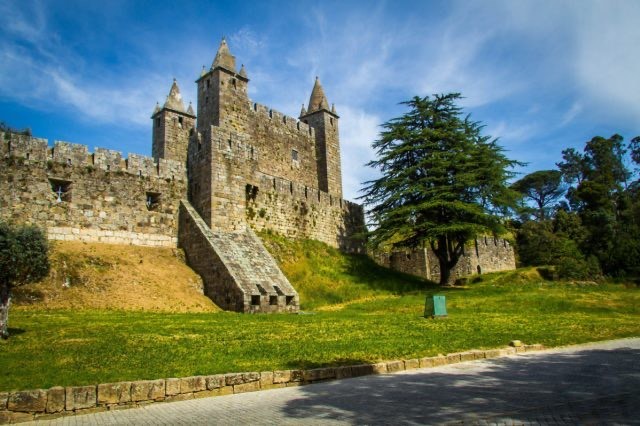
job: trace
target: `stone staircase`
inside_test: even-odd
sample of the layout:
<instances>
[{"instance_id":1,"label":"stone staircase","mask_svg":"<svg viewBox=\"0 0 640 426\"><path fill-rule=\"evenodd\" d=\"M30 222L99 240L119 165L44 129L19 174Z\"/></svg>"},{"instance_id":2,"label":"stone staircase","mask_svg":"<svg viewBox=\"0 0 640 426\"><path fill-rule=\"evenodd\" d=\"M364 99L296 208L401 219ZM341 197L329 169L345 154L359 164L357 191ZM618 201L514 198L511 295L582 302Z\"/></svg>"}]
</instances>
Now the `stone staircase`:
<instances>
[{"instance_id":1,"label":"stone staircase","mask_svg":"<svg viewBox=\"0 0 640 426\"><path fill-rule=\"evenodd\" d=\"M228 232L212 231L190 203L186 200L181 200L178 245L185 250L188 264L203 278L205 294L223 309L244 312L297 312L299 308L299 298L297 293L280 270L276 262L263 245L260 239L248 226L242 231Z\"/></svg>"}]
</instances>

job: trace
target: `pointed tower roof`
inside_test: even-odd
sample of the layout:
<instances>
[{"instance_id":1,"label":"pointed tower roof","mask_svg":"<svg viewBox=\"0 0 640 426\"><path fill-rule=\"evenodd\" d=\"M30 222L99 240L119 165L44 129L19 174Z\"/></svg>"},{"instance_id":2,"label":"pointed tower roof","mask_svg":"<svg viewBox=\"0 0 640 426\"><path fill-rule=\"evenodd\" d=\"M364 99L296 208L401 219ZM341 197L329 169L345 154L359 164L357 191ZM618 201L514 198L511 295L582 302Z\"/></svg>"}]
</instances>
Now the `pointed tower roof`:
<instances>
[{"instance_id":1,"label":"pointed tower roof","mask_svg":"<svg viewBox=\"0 0 640 426\"><path fill-rule=\"evenodd\" d=\"M246 78L247 78L247 75L246 70L244 64L242 64L239 72L239 76Z\"/></svg>"},{"instance_id":2,"label":"pointed tower roof","mask_svg":"<svg viewBox=\"0 0 640 426\"><path fill-rule=\"evenodd\" d=\"M328 111L329 109L329 105L323 90L322 86L318 77L316 78L313 89L309 101L307 113L310 113L324 109Z\"/></svg>"},{"instance_id":3,"label":"pointed tower roof","mask_svg":"<svg viewBox=\"0 0 640 426\"><path fill-rule=\"evenodd\" d=\"M307 110L306 112L305 106L306 105L302 104L301 112L300 113L300 117L304 116L305 114L306 116Z\"/></svg>"},{"instance_id":4,"label":"pointed tower roof","mask_svg":"<svg viewBox=\"0 0 640 426\"><path fill-rule=\"evenodd\" d=\"M185 112L185 109L177 82L175 78L174 79L169 94L163 107L176 111L181 112Z\"/></svg>"},{"instance_id":5,"label":"pointed tower roof","mask_svg":"<svg viewBox=\"0 0 640 426\"><path fill-rule=\"evenodd\" d=\"M154 110L152 114L152 117L160 111L161 111L161 108L158 101L155 106Z\"/></svg>"},{"instance_id":6,"label":"pointed tower roof","mask_svg":"<svg viewBox=\"0 0 640 426\"><path fill-rule=\"evenodd\" d=\"M193 109L192 104L190 101L189 104L187 111L187 114L189 114L193 116L195 116L195 113Z\"/></svg>"},{"instance_id":7,"label":"pointed tower roof","mask_svg":"<svg viewBox=\"0 0 640 426\"><path fill-rule=\"evenodd\" d=\"M231 54L229 49L225 38L223 37L215 57L211 68L214 69L218 67L231 71L234 73L236 72L235 60L235 56Z\"/></svg>"}]
</instances>

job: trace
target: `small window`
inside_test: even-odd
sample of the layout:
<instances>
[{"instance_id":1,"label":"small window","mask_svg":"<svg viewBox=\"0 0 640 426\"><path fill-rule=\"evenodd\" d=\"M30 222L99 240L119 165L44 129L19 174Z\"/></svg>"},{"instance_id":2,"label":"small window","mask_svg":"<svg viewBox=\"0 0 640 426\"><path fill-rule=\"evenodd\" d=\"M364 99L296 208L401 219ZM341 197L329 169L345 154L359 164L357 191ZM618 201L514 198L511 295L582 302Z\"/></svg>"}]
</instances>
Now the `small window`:
<instances>
[{"instance_id":1,"label":"small window","mask_svg":"<svg viewBox=\"0 0 640 426\"><path fill-rule=\"evenodd\" d=\"M294 300L294 296L286 296L286 304L287 306L292 304Z\"/></svg>"},{"instance_id":2,"label":"small window","mask_svg":"<svg viewBox=\"0 0 640 426\"><path fill-rule=\"evenodd\" d=\"M207 78L206 83L207 88L211 87L210 86L210 80L208 79Z\"/></svg>"},{"instance_id":3,"label":"small window","mask_svg":"<svg viewBox=\"0 0 640 426\"><path fill-rule=\"evenodd\" d=\"M159 193L151 192L147 192L146 195L146 206L149 211L156 211L158 210L160 206L160 202L161 194Z\"/></svg>"},{"instance_id":4,"label":"small window","mask_svg":"<svg viewBox=\"0 0 640 426\"><path fill-rule=\"evenodd\" d=\"M330 117L330 123L333 127L334 122L332 117Z\"/></svg>"},{"instance_id":5,"label":"small window","mask_svg":"<svg viewBox=\"0 0 640 426\"><path fill-rule=\"evenodd\" d=\"M278 303L278 296L276 295L273 295L269 296L269 304L273 306L277 305Z\"/></svg>"},{"instance_id":6,"label":"small window","mask_svg":"<svg viewBox=\"0 0 640 426\"><path fill-rule=\"evenodd\" d=\"M181 128L183 124L183 117L179 117L178 120L178 121L180 125Z\"/></svg>"},{"instance_id":7,"label":"small window","mask_svg":"<svg viewBox=\"0 0 640 426\"><path fill-rule=\"evenodd\" d=\"M251 298L251 305L255 306L259 306L260 304L260 295L252 295Z\"/></svg>"},{"instance_id":8,"label":"small window","mask_svg":"<svg viewBox=\"0 0 640 426\"><path fill-rule=\"evenodd\" d=\"M292 152L292 160L296 162L300 161L299 160L299 154L297 150L293 149Z\"/></svg>"},{"instance_id":9,"label":"small window","mask_svg":"<svg viewBox=\"0 0 640 426\"><path fill-rule=\"evenodd\" d=\"M159 128L161 124L160 118L158 118L160 117L156 118L156 127L158 127Z\"/></svg>"},{"instance_id":10,"label":"small window","mask_svg":"<svg viewBox=\"0 0 640 426\"><path fill-rule=\"evenodd\" d=\"M67 158L66 164L68 165L66 166L70 166L72 165L72 161L71 158Z\"/></svg>"},{"instance_id":11,"label":"small window","mask_svg":"<svg viewBox=\"0 0 640 426\"><path fill-rule=\"evenodd\" d=\"M54 179L49 179L50 185L53 192L56 198L56 202L71 202L71 196L72 182L70 181Z\"/></svg>"}]
</instances>

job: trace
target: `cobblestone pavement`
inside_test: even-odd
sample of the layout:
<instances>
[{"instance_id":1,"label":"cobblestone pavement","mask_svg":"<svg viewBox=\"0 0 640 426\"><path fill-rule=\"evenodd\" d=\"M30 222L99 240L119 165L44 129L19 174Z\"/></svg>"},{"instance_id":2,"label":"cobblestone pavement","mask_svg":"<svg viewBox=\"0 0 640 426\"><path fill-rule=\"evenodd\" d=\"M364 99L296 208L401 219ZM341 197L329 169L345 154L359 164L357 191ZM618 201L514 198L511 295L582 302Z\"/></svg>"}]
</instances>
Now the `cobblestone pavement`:
<instances>
[{"instance_id":1,"label":"cobblestone pavement","mask_svg":"<svg viewBox=\"0 0 640 426\"><path fill-rule=\"evenodd\" d=\"M640 424L640 337L485 360L473 361L436 368L412 370L394 374L370 376L266 391L151 405L142 408L105 412L38 422L44 425L81 425L236 424L284 425L303 424L326 425L364 424L368 425L387 424L463 424L467 425L520 424L532 425L601 424Z\"/></svg>"}]
</instances>

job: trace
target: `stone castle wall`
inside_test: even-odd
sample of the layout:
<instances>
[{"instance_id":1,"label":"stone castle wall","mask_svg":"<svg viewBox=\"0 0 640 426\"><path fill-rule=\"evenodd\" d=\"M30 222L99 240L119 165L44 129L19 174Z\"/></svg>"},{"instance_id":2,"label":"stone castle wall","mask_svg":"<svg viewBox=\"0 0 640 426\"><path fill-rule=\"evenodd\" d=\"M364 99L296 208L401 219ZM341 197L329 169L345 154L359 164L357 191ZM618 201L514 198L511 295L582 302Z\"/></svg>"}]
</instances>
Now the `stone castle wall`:
<instances>
[{"instance_id":1,"label":"stone castle wall","mask_svg":"<svg viewBox=\"0 0 640 426\"><path fill-rule=\"evenodd\" d=\"M490 237L480 237L466 244L464 252L451 274L453 279L479 274L499 271L512 270L516 268L515 255L513 248L507 240ZM377 263L398 271L422 277L437 282L440 278L440 270L438 258L430 248L409 250L400 250L389 253L375 253L373 256Z\"/></svg>"},{"instance_id":2,"label":"stone castle wall","mask_svg":"<svg viewBox=\"0 0 640 426\"><path fill-rule=\"evenodd\" d=\"M152 158L133 154L124 159L120 152L97 148L92 154L86 146L56 141L53 147L49 147L46 140L17 134L0 133L0 219L18 223L30 223L46 228L50 239L75 240L110 243L176 247L179 199L186 196L186 173L184 165L178 162L161 159L156 163ZM152 203L146 206L150 196Z\"/></svg>"}]
</instances>

